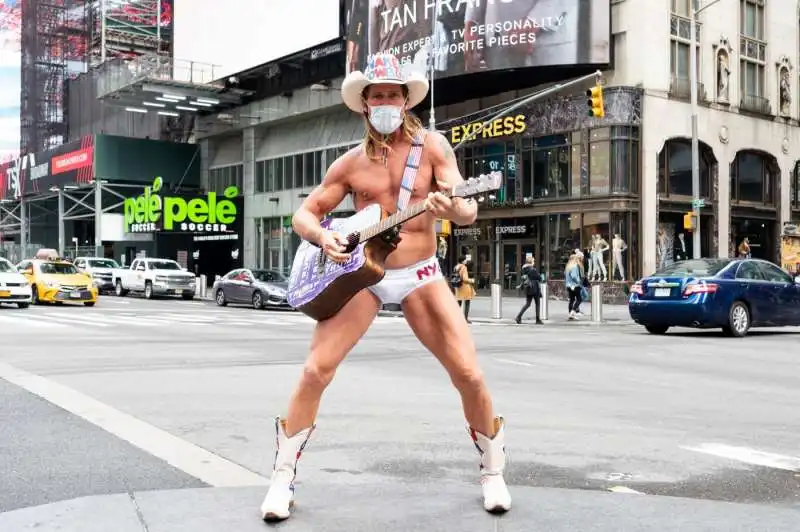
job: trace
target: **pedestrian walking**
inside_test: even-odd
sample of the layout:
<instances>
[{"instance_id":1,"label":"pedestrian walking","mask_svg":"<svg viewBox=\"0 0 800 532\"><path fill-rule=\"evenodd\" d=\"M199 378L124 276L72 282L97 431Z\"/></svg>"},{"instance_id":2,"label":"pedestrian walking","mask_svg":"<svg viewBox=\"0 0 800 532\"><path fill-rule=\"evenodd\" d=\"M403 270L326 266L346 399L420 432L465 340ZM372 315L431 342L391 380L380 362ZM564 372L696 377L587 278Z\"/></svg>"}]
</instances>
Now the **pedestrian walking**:
<instances>
[{"instance_id":1,"label":"pedestrian walking","mask_svg":"<svg viewBox=\"0 0 800 532\"><path fill-rule=\"evenodd\" d=\"M455 297L459 306L463 306L464 317L468 323L471 323L469 316L471 302L475 294L475 279L469 277L467 264L468 265L472 258L468 255L463 255L459 257L459 262L454 269L452 277L451 284L455 290Z\"/></svg>"},{"instance_id":2,"label":"pedestrian walking","mask_svg":"<svg viewBox=\"0 0 800 532\"><path fill-rule=\"evenodd\" d=\"M526 301L520 310L515 320L517 324L520 324L524 313L530 308L532 301L535 305L535 324L543 324L540 318L541 283L542 279L535 265L535 259L532 255L527 258L527 262L522 268L522 281L520 288L525 289Z\"/></svg>"},{"instance_id":3,"label":"pedestrian walking","mask_svg":"<svg viewBox=\"0 0 800 532\"><path fill-rule=\"evenodd\" d=\"M568 304L568 320L575 320L579 319L578 313L580 304L582 300L581 291L583 287L582 259L583 253L577 252L570 257L565 269L565 284L569 299Z\"/></svg>"}]
</instances>

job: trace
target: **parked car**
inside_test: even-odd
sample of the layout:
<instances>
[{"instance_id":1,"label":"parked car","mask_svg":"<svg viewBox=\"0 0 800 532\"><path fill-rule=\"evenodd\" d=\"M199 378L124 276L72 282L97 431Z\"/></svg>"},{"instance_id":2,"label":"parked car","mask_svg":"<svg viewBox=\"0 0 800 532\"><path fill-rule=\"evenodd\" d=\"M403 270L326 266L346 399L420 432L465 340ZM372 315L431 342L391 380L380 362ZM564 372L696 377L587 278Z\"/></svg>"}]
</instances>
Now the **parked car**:
<instances>
[{"instance_id":1,"label":"parked car","mask_svg":"<svg viewBox=\"0 0 800 532\"><path fill-rule=\"evenodd\" d=\"M224 306L230 303L239 304L250 304L254 309L273 308L292 309L287 300L288 279L278 271L257 269L234 269L215 282L212 291L217 305Z\"/></svg>"},{"instance_id":2,"label":"parked car","mask_svg":"<svg viewBox=\"0 0 800 532\"><path fill-rule=\"evenodd\" d=\"M30 305L32 298L32 294L31 285L23 275L19 273L12 263L4 258L0 257L0 303L8 303L15 304L20 308L26 308Z\"/></svg>"},{"instance_id":3,"label":"parked car","mask_svg":"<svg viewBox=\"0 0 800 532\"><path fill-rule=\"evenodd\" d=\"M720 326L727 335L743 338L752 327L800 326L800 277L793 277L771 262L755 259L698 259L677 262L632 285L628 311L635 322L642 325L652 334L665 334L670 327L716 328Z\"/></svg>"},{"instance_id":4,"label":"parked car","mask_svg":"<svg viewBox=\"0 0 800 532\"><path fill-rule=\"evenodd\" d=\"M155 258L136 258L128 269L114 269L113 276L116 296L123 297L129 292L141 292L147 300L157 296L165 296L180 295L183 299L190 300L194 298L196 291L195 276L188 272L174 260Z\"/></svg>"},{"instance_id":5,"label":"parked car","mask_svg":"<svg viewBox=\"0 0 800 532\"><path fill-rule=\"evenodd\" d=\"M73 260L73 264L78 270L91 276L95 287L101 292L114 290L113 271L121 267L115 260L101 257L77 257Z\"/></svg>"}]
</instances>

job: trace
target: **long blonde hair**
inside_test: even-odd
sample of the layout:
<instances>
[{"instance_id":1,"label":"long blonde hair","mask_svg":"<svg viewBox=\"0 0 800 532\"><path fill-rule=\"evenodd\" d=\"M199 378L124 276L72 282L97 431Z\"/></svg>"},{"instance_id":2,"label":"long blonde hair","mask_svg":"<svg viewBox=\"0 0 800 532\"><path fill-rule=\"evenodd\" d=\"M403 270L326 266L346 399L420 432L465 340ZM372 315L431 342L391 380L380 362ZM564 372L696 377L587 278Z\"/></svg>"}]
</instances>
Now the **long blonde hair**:
<instances>
[{"instance_id":1,"label":"long blonde hair","mask_svg":"<svg viewBox=\"0 0 800 532\"><path fill-rule=\"evenodd\" d=\"M384 151L388 154L393 150L387 141L394 133L388 135L384 135L376 131L369 121L368 112L361 113L365 123L365 129L364 150L369 159L375 161L379 161L383 159ZM401 134L404 141L411 142L418 131L425 128L419 119L407 109L403 109L403 122L398 130ZM366 107L366 92L370 87L366 87L362 96L362 100ZM407 96L407 89L403 87L404 96Z\"/></svg>"}]
</instances>

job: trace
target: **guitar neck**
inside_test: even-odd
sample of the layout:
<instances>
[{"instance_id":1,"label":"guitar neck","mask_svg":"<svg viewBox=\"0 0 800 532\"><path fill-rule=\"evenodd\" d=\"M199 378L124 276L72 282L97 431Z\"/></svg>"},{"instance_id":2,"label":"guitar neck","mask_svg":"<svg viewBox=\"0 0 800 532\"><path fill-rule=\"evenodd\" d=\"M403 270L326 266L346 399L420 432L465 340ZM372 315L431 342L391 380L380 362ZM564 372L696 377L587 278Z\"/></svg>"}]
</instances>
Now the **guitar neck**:
<instances>
[{"instance_id":1,"label":"guitar neck","mask_svg":"<svg viewBox=\"0 0 800 532\"><path fill-rule=\"evenodd\" d=\"M395 213L377 223L370 226L359 232L359 243L362 243L402 224L409 220L418 216L425 212L425 201L421 201L401 211ZM448 190L441 193L450 198L451 194Z\"/></svg>"}]
</instances>

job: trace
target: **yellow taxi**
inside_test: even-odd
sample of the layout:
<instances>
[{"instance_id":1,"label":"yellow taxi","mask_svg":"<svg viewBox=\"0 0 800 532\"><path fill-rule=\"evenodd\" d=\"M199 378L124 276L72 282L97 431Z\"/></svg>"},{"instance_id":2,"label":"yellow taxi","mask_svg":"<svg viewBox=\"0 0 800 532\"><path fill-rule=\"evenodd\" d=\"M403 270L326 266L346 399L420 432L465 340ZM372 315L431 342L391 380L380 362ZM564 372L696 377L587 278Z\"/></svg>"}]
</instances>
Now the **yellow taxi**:
<instances>
[{"instance_id":1,"label":"yellow taxi","mask_svg":"<svg viewBox=\"0 0 800 532\"><path fill-rule=\"evenodd\" d=\"M32 259L24 260L17 265L17 269L27 280L31 285L33 304L52 303L60 304L65 303L81 303L89 308L95 305L98 297L98 291L89 275L79 272L72 263L60 258L51 250L42 250Z\"/></svg>"}]
</instances>

